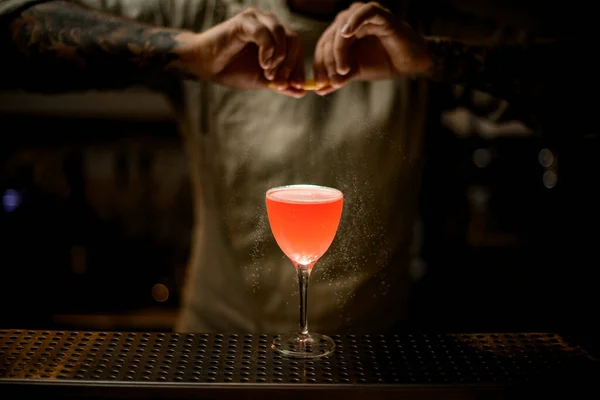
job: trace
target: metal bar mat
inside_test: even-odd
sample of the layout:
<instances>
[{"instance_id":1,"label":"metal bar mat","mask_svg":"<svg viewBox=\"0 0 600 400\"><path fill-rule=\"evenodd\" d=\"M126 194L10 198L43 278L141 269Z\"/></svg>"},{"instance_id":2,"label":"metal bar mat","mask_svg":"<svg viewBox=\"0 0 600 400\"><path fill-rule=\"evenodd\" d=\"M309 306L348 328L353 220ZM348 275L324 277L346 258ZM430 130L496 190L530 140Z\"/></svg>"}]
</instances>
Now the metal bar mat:
<instances>
[{"instance_id":1,"label":"metal bar mat","mask_svg":"<svg viewBox=\"0 0 600 400\"><path fill-rule=\"evenodd\" d=\"M597 367L596 359L583 348L559 335L542 333L506 334L480 334L333 336L337 347L333 356L311 361L293 360L280 357L271 351L270 345L273 335L229 334L188 334L166 333L42 331L0 330L0 392L11 383L79 384L126 385L148 383L173 385L188 384L262 384L274 386L301 385L335 386L346 385L513 385L535 380L577 374Z\"/></svg>"}]
</instances>

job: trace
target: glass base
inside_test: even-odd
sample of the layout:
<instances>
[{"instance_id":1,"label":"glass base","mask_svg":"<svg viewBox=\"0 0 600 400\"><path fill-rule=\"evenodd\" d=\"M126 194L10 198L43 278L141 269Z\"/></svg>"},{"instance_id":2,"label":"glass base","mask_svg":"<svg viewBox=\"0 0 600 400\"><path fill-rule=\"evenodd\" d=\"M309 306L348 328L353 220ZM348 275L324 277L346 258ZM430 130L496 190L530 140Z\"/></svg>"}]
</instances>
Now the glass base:
<instances>
[{"instance_id":1,"label":"glass base","mask_svg":"<svg viewBox=\"0 0 600 400\"><path fill-rule=\"evenodd\" d=\"M307 335L301 335L298 333L277 336L274 340L271 346L274 352L285 357L293 358L308 359L324 357L333 353L335 349L335 342L328 336L316 333L310 333Z\"/></svg>"}]
</instances>

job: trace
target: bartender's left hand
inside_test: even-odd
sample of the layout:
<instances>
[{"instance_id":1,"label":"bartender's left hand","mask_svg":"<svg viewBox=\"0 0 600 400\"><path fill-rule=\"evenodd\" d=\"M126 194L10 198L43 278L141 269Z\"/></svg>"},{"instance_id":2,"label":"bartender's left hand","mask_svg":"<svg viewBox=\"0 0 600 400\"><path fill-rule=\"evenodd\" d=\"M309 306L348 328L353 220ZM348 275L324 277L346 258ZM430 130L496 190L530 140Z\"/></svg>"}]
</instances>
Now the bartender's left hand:
<instances>
[{"instance_id":1,"label":"bartender's left hand","mask_svg":"<svg viewBox=\"0 0 600 400\"><path fill-rule=\"evenodd\" d=\"M432 62L426 50L424 39L407 24L396 17L387 9L376 2L363 3L359 1L338 14L335 20L322 35L316 47L314 61L314 76L318 87L317 94L324 95L333 92L351 80L371 81L392 78L396 76L426 73Z\"/></svg>"}]
</instances>

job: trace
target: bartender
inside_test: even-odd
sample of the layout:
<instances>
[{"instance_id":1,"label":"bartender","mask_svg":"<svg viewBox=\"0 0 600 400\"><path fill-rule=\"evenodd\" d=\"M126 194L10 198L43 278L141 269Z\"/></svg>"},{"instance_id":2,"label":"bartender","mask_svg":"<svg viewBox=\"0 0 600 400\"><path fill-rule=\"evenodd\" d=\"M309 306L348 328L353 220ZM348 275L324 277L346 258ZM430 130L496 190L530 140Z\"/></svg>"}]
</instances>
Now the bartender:
<instances>
[{"instance_id":1,"label":"bartender","mask_svg":"<svg viewBox=\"0 0 600 400\"><path fill-rule=\"evenodd\" d=\"M566 64L556 51L556 40L542 36L544 26L536 19L519 19L497 13L494 30L463 23L472 10L446 14L446 19L416 2L354 3L331 0L263 0L247 1L219 0L145 1L125 0L80 0L76 1L0 0L1 36L3 47L1 86L48 93L120 88L141 84L163 92L171 101L187 154L195 208L195 226L178 331L279 332L289 330L296 323L298 297L294 270L271 237L264 205L267 188L303 182L342 189L346 204L335 242L317 266L311 279L309 317L312 329L324 332L381 332L397 328L407 321L412 281L408 270L419 189L431 83L466 84L526 106L532 98L546 98L545 105L552 104L546 87L552 71L560 71ZM315 91L306 92L305 81L313 77ZM422 22L429 21L430 32L421 32Z\"/></svg>"}]
</instances>

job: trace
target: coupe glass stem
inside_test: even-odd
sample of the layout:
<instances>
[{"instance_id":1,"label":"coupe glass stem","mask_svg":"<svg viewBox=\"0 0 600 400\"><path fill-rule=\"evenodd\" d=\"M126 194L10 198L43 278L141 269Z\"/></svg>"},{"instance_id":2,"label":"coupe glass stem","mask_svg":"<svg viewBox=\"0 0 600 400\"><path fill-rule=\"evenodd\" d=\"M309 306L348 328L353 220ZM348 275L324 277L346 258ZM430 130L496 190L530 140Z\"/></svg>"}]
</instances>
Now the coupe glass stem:
<instances>
[{"instance_id":1,"label":"coupe glass stem","mask_svg":"<svg viewBox=\"0 0 600 400\"><path fill-rule=\"evenodd\" d=\"M307 307L307 300L308 284L311 270L314 264L302 265L298 264L296 267L298 278L299 285L300 307L300 318L299 323L301 336L308 336Z\"/></svg>"}]
</instances>

